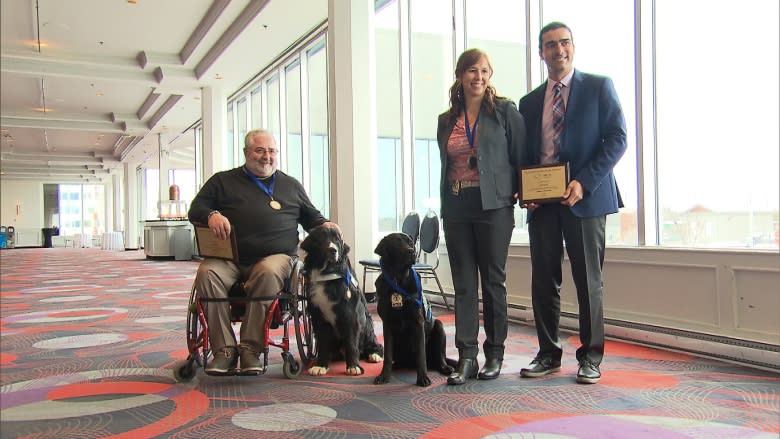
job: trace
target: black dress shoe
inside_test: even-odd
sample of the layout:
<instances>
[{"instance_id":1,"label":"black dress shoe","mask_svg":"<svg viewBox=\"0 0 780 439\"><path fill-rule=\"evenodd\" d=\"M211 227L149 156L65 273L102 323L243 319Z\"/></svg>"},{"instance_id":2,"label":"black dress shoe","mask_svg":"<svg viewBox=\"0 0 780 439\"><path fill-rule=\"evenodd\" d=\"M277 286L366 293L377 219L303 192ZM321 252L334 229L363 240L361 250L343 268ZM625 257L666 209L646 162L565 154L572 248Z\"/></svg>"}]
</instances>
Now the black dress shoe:
<instances>
[{"instance_id":1,"label":"black dress shoe","mask_svg":"<svg viewBox=\"0 0 780 439\"><path fill-rule=\"evenodd\" d=\"M501 369L502 365L502 360L492 358L488 358L483 368L479 372L477 377L481 380L491 380L497 378L500 374Z\"/></svg>"},{"instance_id":2,"label":"black dress shoe","mask_svg":"<svg viewBox=\"0 0 780 439\"><path fill-rule=\"evenodd\" d=\"M601 376L599 366L594 364L588 360L581 360L580 363L577 375L576 382L583 384L595 384L600 380Z\"/></svg>"},{"instance_id":3,"label":"black dress shoe","mask_svg":"<svg viewBox=\"0 0 780 439\"><path fill-rule=\"evenodd\" d=\"M367 303L372 303L376 302L377 298L376 293L364 293L365 298Z\"/></svg>"},{"instance_id":4,"label":"black dress shoe","mask_svg":"<svg viewBox=\"0 0 780 439\"><path fill-rule=\"evenodd\" d=\"M549 357L541 357L537 356L530 364L528 368L523 368L520 373L522 377L531 378L540 377L560 370L561 366L560 360L554 360Z\"/></svg>"},{"instance_id":5,"label":"black dress shoe","mask_svg":"<svg viewBox=\"0 0 780 439\"><path fill-rule=\"evenodd\" d=\"M477 377L479 366L478 361L473 358L468 358L464 359L459 359L456 369L447 379L447 383L451 385L457 385L464 384L467 379L472 379Z\"/></svg>"}]
</instances>

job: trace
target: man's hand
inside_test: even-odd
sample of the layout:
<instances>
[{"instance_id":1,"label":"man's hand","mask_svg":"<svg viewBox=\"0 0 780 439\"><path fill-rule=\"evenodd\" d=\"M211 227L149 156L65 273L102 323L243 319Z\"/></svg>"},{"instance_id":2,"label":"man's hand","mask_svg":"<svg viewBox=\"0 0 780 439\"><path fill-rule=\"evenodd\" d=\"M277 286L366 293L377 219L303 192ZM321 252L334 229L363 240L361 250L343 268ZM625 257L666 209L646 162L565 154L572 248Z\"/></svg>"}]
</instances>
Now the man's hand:
<instances>
[{"instance_id":1,"label":"man's hand","mask_svg":"<svg viewBox=\"0 0 780 439\"><path fill-rule=\"evenodd\" d=\"M572 180L568 185L563 195L564 198L561 202L561 204L571 207L573 206L583 198L584 194L584 190L581 184L576 180Z\"/></svg>"},{"instance_id":2,"label":"man's hand","mask_svg":"<svg viewBox=\"0 0 780 439\"><path fill-rule=\"evenodd\" d=\"M533 210L540 206L539 205L535 203L522 203L520 200L520 193L515 193L514 192L513 197L520 202L520 207L526 209Z\"/></svg>"},{"instance_id":3,"label":"man's hand","mask_svg":"<svg viewBox=\"0 0 780 439\"><path fill-rule=\"evenodd\" d=\"M212 232L218 239L223 240L227 239L230 235L231 227L229 220L220 213L216 213L209 216L208 221L208 227Z\"/></svg>"}]
</instances>

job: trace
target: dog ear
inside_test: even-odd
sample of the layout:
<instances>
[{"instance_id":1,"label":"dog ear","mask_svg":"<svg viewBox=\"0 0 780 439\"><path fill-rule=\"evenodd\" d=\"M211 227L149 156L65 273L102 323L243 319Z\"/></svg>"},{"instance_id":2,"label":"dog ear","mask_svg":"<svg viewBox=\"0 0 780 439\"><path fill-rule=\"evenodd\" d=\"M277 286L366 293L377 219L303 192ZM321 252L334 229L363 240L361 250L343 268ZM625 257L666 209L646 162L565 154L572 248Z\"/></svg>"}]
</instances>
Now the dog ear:
<instances>
[{"instance_id":1,"label":"dog ear","mask_svg":"<svg viewBox=\"0 0 780 439\"><path fill-rule=\"evenodd\" d=\"M301 249L302 249L308 253L311 253L312 247L314 245L313 241L315 240L314 235L317 228L313 228L306 237L301 243L300 245Z\"/></svg>"},{"instance_id":2,"label":"dog ear","mask_svg":"<svg viewBox=\"0 0 780 439\"><path fill-rule=\"evenodd\" d=\"M384 237L377 245L374 251L374 253L382 257L387 256L385 255L387 244L386 240L387 241Z\"/></svg>"}]
</instances>

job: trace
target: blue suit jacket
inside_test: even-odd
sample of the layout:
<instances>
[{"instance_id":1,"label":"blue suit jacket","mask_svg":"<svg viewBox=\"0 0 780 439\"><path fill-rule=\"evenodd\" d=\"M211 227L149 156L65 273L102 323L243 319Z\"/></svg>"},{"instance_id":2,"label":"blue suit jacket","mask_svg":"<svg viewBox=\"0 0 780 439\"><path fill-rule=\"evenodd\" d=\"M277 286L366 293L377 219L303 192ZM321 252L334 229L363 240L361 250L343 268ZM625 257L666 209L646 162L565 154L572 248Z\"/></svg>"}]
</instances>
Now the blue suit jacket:
<instances>
[{"instance_id":1,"label":"blue suit jacket","mask_svg":"<svg viewBox=\"0 0 780 439\"><path fill-rule=\"evenodd\" d=\"M607 77L584 73L575 70L571 82L561 142L560 162L570 162L571 178L579 181L584 189L584 197L570 209L577 217L591 217L615 213L623 206L612 170L627 149L625 121L617 95L611 80ZM527 131L528 156L526 162L532 165L540 163L542 132L542 117L547 80L520 100L518 107L525 120Z\"/></svg>"}]
</instances>

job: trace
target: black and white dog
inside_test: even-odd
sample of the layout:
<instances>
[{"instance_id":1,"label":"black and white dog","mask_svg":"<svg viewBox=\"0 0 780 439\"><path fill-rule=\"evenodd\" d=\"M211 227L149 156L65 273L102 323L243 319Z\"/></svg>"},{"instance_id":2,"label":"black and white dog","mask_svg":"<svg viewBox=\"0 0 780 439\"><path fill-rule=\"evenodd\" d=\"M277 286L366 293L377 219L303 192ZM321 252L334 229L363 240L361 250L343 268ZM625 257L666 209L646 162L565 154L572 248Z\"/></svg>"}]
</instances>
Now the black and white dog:
<instances>
[{"instance_id":1,"label":"black and white dog","mask_svg":"<svg viewBox=\"0 0 780 439\"><path fill-rule=\"evenodd\" d=\"M416 252L411 238L404 233L392 233L382 238L374 252L380 256L382 273L375 282L377 294L377 311L382 320L385 346L385 356L382 371L375 379L375 384L387 383L391 376L393 368L415 368L417 372L416 385L426 387L432 383L426 371L430 367L445 375L452 374L456 362L446 358L446 335L441 321L433 318L431 308L423 293L419 275L412 267L416 260Z\"/></svg>"},{"instance_id":2,"label":"black and white dog","mask_svg":"<svg viewBox=\"0 0 780 439\"><path fill-rule=\"evenodd\" d=\"M301 244L301 248L307 253L304 259L304 273L308 295L308 308L312 321L313 331L318 347L316 362L307 372L311 375L322 375L327 374L330 360L345 357L347 375L360 375L365 372L359 363L359 358L374 363L382 361L383 348L376 338L372 319L367 307L366 300L355 280L355 275L348 258L349 246L343 241L338 230L324 226L318 226L311 231Z\"/></svg>"}]
</instances>

